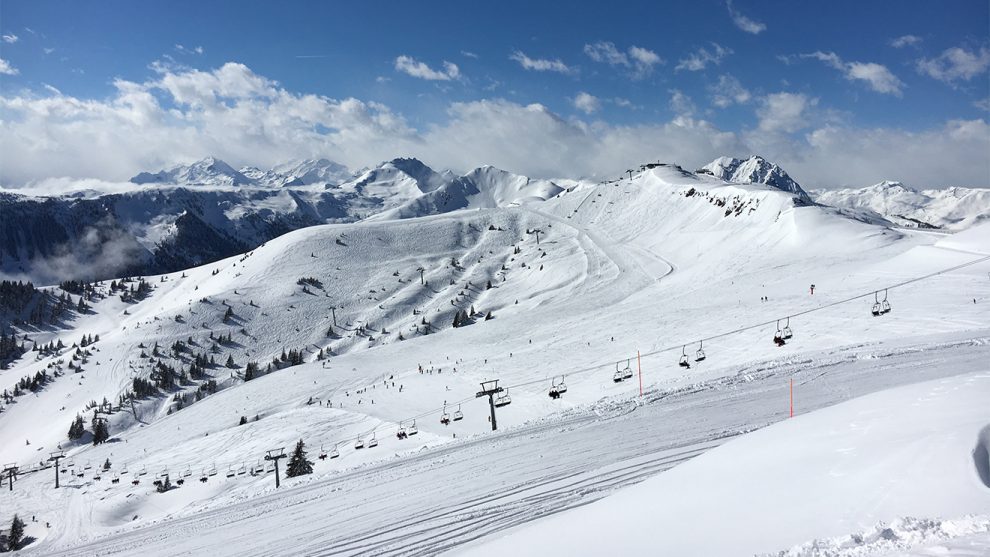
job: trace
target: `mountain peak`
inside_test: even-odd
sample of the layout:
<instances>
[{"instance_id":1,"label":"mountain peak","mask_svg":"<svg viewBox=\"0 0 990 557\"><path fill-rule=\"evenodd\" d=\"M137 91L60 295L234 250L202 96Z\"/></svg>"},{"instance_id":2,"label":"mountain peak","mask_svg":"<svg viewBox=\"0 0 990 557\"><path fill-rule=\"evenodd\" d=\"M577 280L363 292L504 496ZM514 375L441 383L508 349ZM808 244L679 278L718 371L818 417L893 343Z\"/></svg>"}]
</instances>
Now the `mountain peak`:
<instances>
[{"instance_id":1,"label":"mountain peak","mask_svg":"<svg viewBox=\"0 0 990 557\"><path fill-rule=\"evenodd\" d=\"M811 199L802 187L795 181L778 165L767 160L759 155L754 155L745 160L727 156L719 157L698 171L700 173L710 174L727 182L762 184L796 195L799 200L804 203L812 203Z\"/></svg>"}]
</instances>

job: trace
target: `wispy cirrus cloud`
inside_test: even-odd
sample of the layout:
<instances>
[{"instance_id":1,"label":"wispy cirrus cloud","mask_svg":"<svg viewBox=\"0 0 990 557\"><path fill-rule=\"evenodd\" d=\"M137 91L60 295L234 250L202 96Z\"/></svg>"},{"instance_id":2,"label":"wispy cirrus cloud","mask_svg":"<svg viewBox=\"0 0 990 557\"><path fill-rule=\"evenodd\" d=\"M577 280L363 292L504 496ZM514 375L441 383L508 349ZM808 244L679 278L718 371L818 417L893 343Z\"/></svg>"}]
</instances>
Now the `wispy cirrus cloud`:
<instances>
[{"instance_id":1,"label":"wispy cirrus cloud","mask_svg":"<svg viewBox=\"0 0 990 557\"><path fill-rule=\"evenodd\" d=\"M961 81L968 81L985 72L990 66L990 49L983 47L977 50L970 51L960 47L954 47L945 50L939 56L932 58L923 58L917 62L916 68L919 73L951 85Z\"/></svg>"},{"instance_id":2,"label":"wispy cirrus cloud","mask_svg":"<svg viewBox=\"0 0 990 557\"><path fill-rule=\"evenodd\" d=\"M754 20L744 15L735 9L733 6L732 0L727 0L726 5L732 20L736 27L745 32L756 35L766 30L767 26L763 23Z\"/></svg>"},{"instance_id":3,"label":"wispy cirrus cloud","mask_svg":"<svg viewBox=\"0 0 990 557\"><path fill-rule=\"evenodd\" d=\"M921 43L923 39L919 36L913 35L908 34L892 39L889 44L895 48L903 48L907 46L913 46L917 45Z\"/></svg>"},{"instance_id":4,"label":"wispy cirrus cloud","mask_svg":"<svg viewBox=\"0 0 990 557\"><path fill-rule=\"evenodd\" d=\"M11 65L7 60L0 58L0 74L5 75L19 75L19 70Z\"/></svg>"},{"instance_id":5,"label":"wispy cirrus cloud","mask_svg":"<svg viewBox=\"0 0 990 557\"><path fill-rule=\"evenodd\" d=\"M432 68L425 63L406 55L400 55L395 59L394 64L396 70L416 78L434 81L450 81L460 79L461 75L459 68L456 64L446 61L442 62L443 66L443 70L436 70Z\"/></svg>"},{"instance_id":6,"label":"wispy cirrus cloud","mask_svg":"<svg viewBox=\"0 0 990 557\"><path fill-rule=\"evenodd\" d=\"M649 49L633 45L625 51L619 50L614 43L606 41L600 41L595 43L585 44L583 49L586 55L596 62L605 63L611 66L621 67L629 69L631 79L643 79L652 73L656 65L661 65L666 62L655 52Z\"/></svg>"},{"instance_id":7,"label":"wispy cirrus cloud","mask_svg":"<svg viewBox=\"0 0 990 557\"><path fill-rule=\"evenodd\" d=\"M577 73L577 69L566 64L558 58L552 59L531 58L521 51L516 50L512 53L509 58L519 63L524 69L534 71L546 71L567 74L573 74Z\"/></svg>"},{"instance_id":8,"label":"wispy cirrus cloud","mask_svg":"<svg viewBox=\"0 0 990 557\"><path fill-rule=\"evenodd\" d=\"M733 51L716 43L712 42L711 48L701 47L684 58L680 60L675 68L675 71L685 70L690 71L699 71L703 70L710 64L718 65L726 56L731 55Z\"/></svg>"},{"instance_id":9,"label":"wispy cirrus cloud","mask_svg":"<svg viewBox=\"0 0 990 557\"><path fill-rule=\"evenodd\" d=\"M202 55L204 52L203 46L187 47L181 44L175 44L174 49L178 52L182 54L193 54Z\"/></svg>"},{"instance_id":10,"label":"wispy cirrus cloud","mask_svg":"<svg viewBox=\"0 0 990 557\"><path fill-rule=\"evenodd\" d=\"M18 42L19 38L16 34L11 33L7 34L4 34L0 37L4 43L12 44Z\"/></svg>"},{"instance_id":11,"label":"wispy cirrus cloud","mask_svg":"<svg viewBox=\"0 0 990 557\"><path fill-rule=\"evenodd\" d=\"M888 94L899 97L903 94L904 83L891 72L885 65L869 62L846 62L834 52L817 51L812 53L800 54L797 58L806 59L816 59L841 72L846 79L852 81L859 81L865 83L870 90L884 94ZM783 61L789 63L794 57L781 57Z\"/></svg>"}]
</instances>

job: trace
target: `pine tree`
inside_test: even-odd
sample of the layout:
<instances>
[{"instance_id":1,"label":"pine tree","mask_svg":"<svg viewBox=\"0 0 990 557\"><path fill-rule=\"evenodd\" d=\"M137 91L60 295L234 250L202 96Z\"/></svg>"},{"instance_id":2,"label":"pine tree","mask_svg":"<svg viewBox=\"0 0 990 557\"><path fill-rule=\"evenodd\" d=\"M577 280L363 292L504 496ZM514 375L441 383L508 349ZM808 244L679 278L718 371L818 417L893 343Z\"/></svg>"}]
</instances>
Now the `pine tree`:
<instances>
[{"instance_id":1,"label":"pine tree","mask_svg":"<svg viewBox=\"0 0 990 557\"><path fill-rule=\"evenodd\" d=\"M232 356L233 355L229 355L226 363L226 367L231 368L235 368L237 367Z\"/></svg>"},{"instance_id":2,"label":"pine tree","mask_svg":"<svg viewBox=\"0 0 990 557\"><path fill-rule=\"evenodd\" d=\"M245 381L249 381L253 379L257 376L258 372L258 364L255 362L249 362L245 368L244 379Z\"/></svg>"},{"instance_id":3,"label":"pine tree","mask_svg":"<svg viewBox=\"0 0 990 557\"><path fill-rule=\"evenodd\" d=\"M85 432L83 419L82 416L77 414L76 418L73 421L70 426L68 433L68 438L71 440L79 439Z\"/></svg>"},{"instance_id":4,"label":"pine tree","mask_svg":"<svg viewBox=\"0 0 990 557\"><path fill-rule=\"evenodd\" d=\"M7 542L9 550L16 550L20 549L24 533L25 523L15 514L13 518L7 538Z\"/></svg>"},{"instance_id":5,"label":"pine tree","mask_svg":"<svg viewBox=\"0 0 990 557\"><path fill-rule=\"evenodd\" d=\"M106 471L110 469L111 467L111 463L109 460L109 458L108 457L105 461L105 462L103 465L103 470Z\"/></svg>"},{"instance_id":6,"label":"pine tree","mask_svg":"<svg viewBox=\"0 0 990 557\"><path fill-rule=\"evenodd\" d=\"M297 444L287 466L286 473L286 477L293 477L312 473L312 462L307 460L304 448L304 442L300 439Z\"/></svg>"},{"instance_id":7,"label":"pine tree","mask_svg":"<svg viewBox=\"0 0 990 557\"><path fill-rule=\"evenodd\" d=\"M105 442L109 437L109 429L108 420L104 418L98 420L95 415L92 423L93 431L93 444L96 445Z\"/></svg>"}]
</instances>

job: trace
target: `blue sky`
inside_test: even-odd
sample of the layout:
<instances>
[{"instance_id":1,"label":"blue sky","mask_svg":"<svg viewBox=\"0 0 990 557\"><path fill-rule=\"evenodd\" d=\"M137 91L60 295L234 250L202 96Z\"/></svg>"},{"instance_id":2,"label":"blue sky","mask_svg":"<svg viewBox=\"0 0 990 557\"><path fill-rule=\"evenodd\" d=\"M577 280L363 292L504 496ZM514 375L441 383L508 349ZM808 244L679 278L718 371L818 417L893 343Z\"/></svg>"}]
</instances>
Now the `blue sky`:
<instances>
[{"instance_id":1,"label":"blue sky","mask_svg":"<svg viewBox=\"0 0 990 557\"><path fill-rule=\"evenodd\" d=\"M576 3L565 7L527 2L58 2L3 0L0 4L1 114L8 125L0 140L11 147L19 137L34 145L0 168L0 183L17 184L47 177L37 168L9 169L33 157L51 164L52 176L123 179L129 172L209 154L192 152L199 146L238 164L272 164L275 156L329 156L355 167L400 155L415 154L430 164L464 170L486 162L533 174L586 176L606 175L645 158L667 158L693 166L721 154L741 156L756 152L781 161L803 184L854 185L888 177L924 185L990 185L986 120L990 103L990 3L984 1L824 2L687 1L683 2ZM149 153L121 144L122 160L105 161L105 172L86 150L94 133L113 150L109 136L136 134L147 137ZM965 154L971 171L945 176L955 159L934 171L916 161L923 146ZM271 112L296 110L278 102L277 95L326 98L324 113L284 122ZM217 129L262 103L264 131L248 130L245 139ZM212 76L215 107L182 96L175 82ZM154 98L154 111L121 116L125 82ZM535 151L524 142L512 153L514 117L516 134L540 145L567 143L575 133L581 142ZM225 78L242 85L253 79L264 80L268 89L232 92ZM854 153L843 153L835 144L873 138ZM291 148L272 149L257 134L271 134L269 144L294 138ZM82 116L51 108L57 104L86 108ZM500 128L487 136L475 127L495 124ZM588 151L616 151L589 161ZM71 137L51 136L60 125ZM241 148L224 147L232 142L251 143ZM348 98L362 106L341 105ZM913 154L883 156L896 150Z\"/></svg>"}]
</instances>

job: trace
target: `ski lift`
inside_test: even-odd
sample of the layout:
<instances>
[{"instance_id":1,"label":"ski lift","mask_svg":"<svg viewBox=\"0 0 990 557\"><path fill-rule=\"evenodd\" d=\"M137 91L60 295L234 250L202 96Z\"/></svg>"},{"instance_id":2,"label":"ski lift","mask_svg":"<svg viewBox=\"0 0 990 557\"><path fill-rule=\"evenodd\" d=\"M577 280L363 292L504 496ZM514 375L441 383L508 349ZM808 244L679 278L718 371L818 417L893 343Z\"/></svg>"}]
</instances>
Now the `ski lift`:
<instances>
[{"instance_id":1,"label":"ski lift","mask_svg":"<svg viewBox=\"0 0 990 557\"><path fill-rule=\"evenodd\" d=\"M140 481L139 479L135 478L136 479L132 480L131 484L135 486L139 485Z\"/></svg>"},{"instance_id":2,"label":"ski lift","mask_svg":"<svg viewBox=\"0 0 990 557\"><path fill-rule=\"evenodd\" d=\"M146 470L146 466L142 466L142 467L137 474L141 476L146 475L147 471Z\"/></svg>"},{"instance_id":3,"label":"ski lift","mask_svg":"<svg viewBox=\"0 0 990 557\"><path fill-rule=\"evenodd\" d=\"M556 386L559 393L561 394L566 393L568 389L564 379L565 379L563 375L560 378L559 382L556 382Z\"/></svg>"},{"instance_id":4,"label":"ski lift","mask_svg":"<svg viewBox=\"0 0 990 557\"><path fill-rule=\"evenodd\" d=\"M885 295L884 299L880 302L881 306L880 314L884 314L891 312L891 307L887 299L887 291L885 288Z\"/></svg>"},{"instance_id":5,"label":"ski lift","mask_svg":"<svg viewBox=\"0 0 990 557\"><path fill-rule=\"evenodd\" d=\"M208 474L210 477L217 475L217 470L214 463Z\"/></svg>"},{"instance_id":6,"label":"ski lift","mask_svg":"<svg viewBox=\"0 0 990 557\"><path fill-rule=\"evenodd\" d=\"M699 347L695 355L695 361L698 362L704 361L706 358L706 354L703 348L703 341L699 341Z\"/></svg>"},{"instance_id":7,"label":"ski lift","mask_svg":"<svg viewBox=\"0 0 990 557\"><path fill-rule=\"evenodd\" d=\"M242 466L238 469L237 474L238 475L245 475L247 470L246 469L246 465L242 463Z\"/></svg>"},{"instance_id":8,"label":"ski lift","mask_svg":"<svg viewBox=\"0 0 990 557\"><path fill-rule=\"evenodd\" d=\"M417 434L418 433L418 429L416 425L416 420L414 419L409 427L406 428L407 435L412 436Z\"/></svg>"},{"instance_id":9,"label":"ski lift","mask_svg":"<svg viewBox=\"0 0 990 557\"><path fill-rule=\"evenodd\" d=\"M494 399L494 407L503 407L508 405L511 403L511 399L508 393L508 387Z\"/></svg>"},{"instance_id":10,"label":"ski lift","mask_svg":"<svg viewBox=\"0 0 990 557\"><path fill-rule=\"evenodd\" d=\"M453 413L452 420L454 421L458 421L463 419L463 414L460 408L460 403L457 410Z\"/></svg>"},{"instance_id":11,"label":"ski lift","mask_svg":"<svg viewBox=\"0 0 990 557\"><path fill-rule=\"evenodd\" d=\"M623 379L629 379L633 377L633 373L630 366L630 360L627 359L626 365L624 369L622 370L623 372Z\"/></svg>"},{"instance_id":12,"label":"ski lift","mask_svg":"<svg viewBox=\"0 0 990 557\"><path fill-rule=\"evenodd\" d=\"M335 443L334 447L329 454L329 458L331 459L338 458L339 456L339 452L337 448L337 445Z\"/></svg>"},{"instance_id":13,"label":"ski lift","mask_svg":"<svg viewBox=\"0 0 990 557\"><path fill-rule=\"evenodd\" d=\"M789 318L788 316L785 326L782 330L782 338L787 341L793 337L793 333L789 325Z\"/></svg>"},{"instance_id":14,"label":"ski lift","mask_svg":"<svg viewBox=\"0 0 990 557\"><path fill-rule=\"evenodd\" d=\"M366 446L368 447L366 448L373 448L378 446L378 442L375 433L373 432L371 437L368 441Z\"/></svg>"},{"instance_id":15,"label":"ski lift","mask_svg":"<svg viewBox=\"0 0 990 557\"><path fill-rule=\"evenodd\" d=\"M548 396L552 399L559 399L561 395L555 384L552 384L548 393Z\"/></svg>"},{"instance_id":16,"label":"ski lift","mask_svg":"<svg viewBox=\"0 0 990 557\"><path fill-rule=\"evenodd\" d=\"M180 486L183 485L184 485L185 479L180 477L176 480L176 484Z\"/></svg>"},{"instance_id":17,"label":"ski lift","mask_svg":"<svg viewBox=\"0 0 990 557\"><path fill-rule=\"evenodd\" d=\"M96 472L93 477L94 480L97 481L101 481L102 477L100 473L98 472Z\"/></svg>"},{"instance_id":18,"label":"ski lift","mask_svg":"<svg viewBox=\"0 0 990 557\"><path fill-rule=\"evenodd\" d=\"M328 456L322 444L321 445L320 452L318 458L321 460L326 460L327 456Z\"/></svg>"},{"instance_id":19,"label":"ski lift","mask_svg":"<svg viewBox=\"0 0 990 557\"><path fill-rule=\"evenodd\" d=\"M400 424L400 425L396 435L397 439L402 440L407 438L408 434L405 428Z\"/></svg>"},{"instance_id":20,"label":"ski lift","mask_svg":"<svg viewBox=\"0 0 990 557\"><path fill-rule=\"evenodd\" d=\"M183 477L188 477L192 475L190 467L187 466L187 467L183 473L182 474Z\"/></svg>"},{"instance_id":21,"label":"ski lift","mask_svg":"<svg viewBox=\"0 0 990 557\"><path fill-rule=\"evenodd\" d=\"M90 461L87 461L84 466L84 470L88 470L92 468L91 463Z\"/></svg>"},{"instance_id":22,"label":"ski lift","mask_svg":"<svg viewBox=\"0 0 990 557\"><path fill-rule=\"evenodd\" d=\"M201 483L205 483L208 481L208 477L206 469L204 468L201 473L199 480Z\"/></svg>"},{"instance_id":23,"label":"ski lift","mask_svg":"<svg viewBox=\"0 0 990 557\"><path fill-rule=\"evenodd\" d=\"M878 298L878 292L875 292L875 302L872 307L871 312L872 316L880 316L882 312L882 306Z\"/></svg>"},{"instance_id":24,"label":"ski lift","mask_svg":"<svg viewBox=\"0 0 990 557\"><path fill-rule=\"evenodd\" d=\"M356 439L356 440L354 448L357 450L358 449L363 449L365 445L364 444L364 440L360 437Z\"/></svg>"},{"instance_id":25,"label":"ski lift","mask_svg":"<svg viewBox=\"0 0 990 557\"><path fill-rule=\"evenodd\" d=\"M226 477L228 478L232 478L237 474L234 470L232 465L230 465L227 472L226 473Z\"/></svg>"},{"instance_id":26,"label":"ski lift","mask_svg":"<svg viewBox=\"0 0 990 557\"><path fill-rule=\"evenodd\" d=\"M446 410L446 405L444 405L442 413L440 419L440 423L443 425L449 425L450 421L450 417Z\"/></svg>"},{"instance_id":27,"label":"ski lift","mask_svg":"<svg viewBox=\"0 0 990 557\"><path fill-rule=\"evenodd\" d=\"M111 480L111 483L114 484L118 484L120 481L119 475L118 474L114 474Z\"/></svg>"},{"instance_id":28,"label":"ski lift","mask_svg":"<svg viewBox=\"0 0 990 557\"><path fill-rule=\"evenodd\" d=\"M686 368L690 368L689 358L686 354L686 346L682 346L682 354L679 359L678 366Z\"/></svg>"},{"instance_id":29,"label":"ski lift","mask_svg":"<svg viewBox=\"0 0 990 557\"><path fill-rule=\"evenodd\" d=\"M126 475L128 472L127 466L126 462L123 466L122 470L120 472L121 475Z\"/></svg>"},{"instance_id":30,"label":"ski lift","mask_svg":"<svg viewBox=\"0 0 990 557\"><path fill-rule=\"evenodd\" d=\"M613 375L613 382L615 383L619 383L623 381L624 377L623 373L618 367L618 363L616 363L616 370L614 374Z\"/></svg>"},{"instance_id":31,"label":"ski lift","mask_svg":"<svg viewBox=\"0 0 990 557\"><path fill-rule=\"evenodd\" d=\"M264 473L264 467L263 463L259 460L257 464L254 469L255 474L259 474Z\"/></svg>"},{"instance_id":32,"label":"ski lift","mask_svg":"<svg viewBox=\"0 0 990 557\"><path fill-rule=\"evenodd\" d=\"M773 342L778 346L782 346L786 344L786 343L783 337L783 333L779 325L779 319L777 322L777 329L774 335Z\"/></svg>"}]
</instances>

